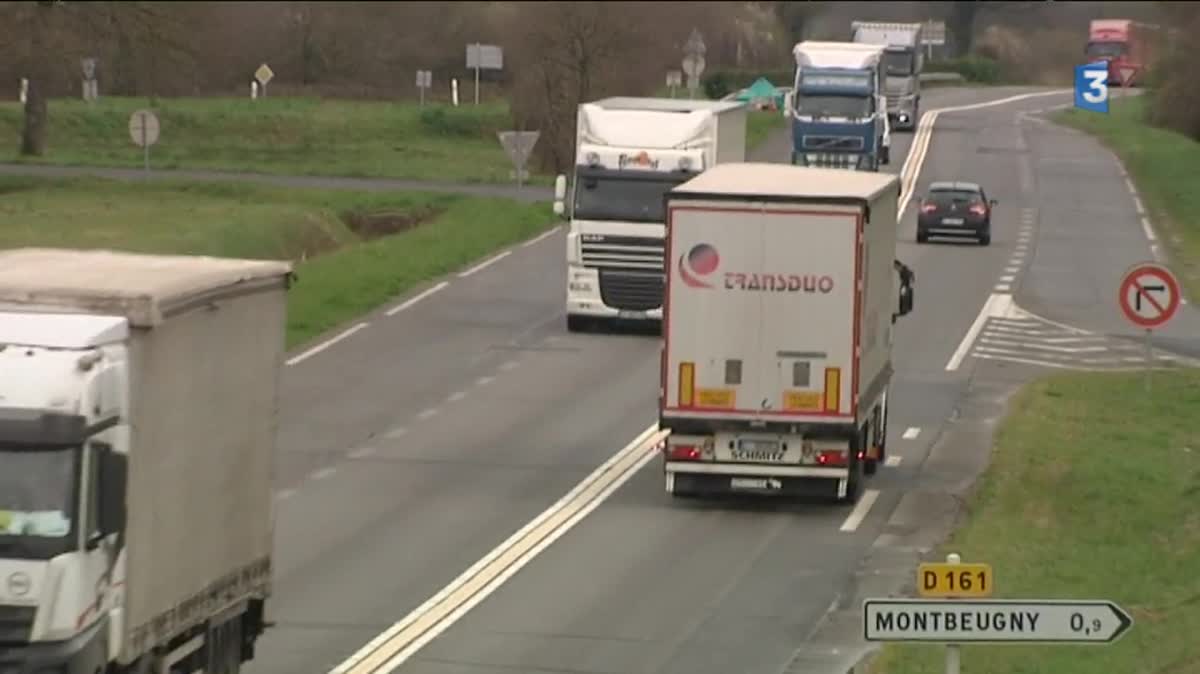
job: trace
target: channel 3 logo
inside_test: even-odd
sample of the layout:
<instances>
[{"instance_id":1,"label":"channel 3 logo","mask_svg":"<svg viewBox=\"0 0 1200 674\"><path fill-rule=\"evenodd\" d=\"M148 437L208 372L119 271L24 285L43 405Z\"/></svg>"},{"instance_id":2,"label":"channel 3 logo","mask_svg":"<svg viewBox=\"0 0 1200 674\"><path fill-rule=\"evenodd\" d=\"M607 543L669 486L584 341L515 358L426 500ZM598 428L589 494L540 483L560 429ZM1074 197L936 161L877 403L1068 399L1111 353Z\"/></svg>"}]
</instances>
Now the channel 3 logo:
<instances>
[{"instance_id":1,"label":"channel 3 logo","mask_svg":"<svg viewBox=\"0 0 1200 674\"><path fill-rule=\"evenodd\" d=\"M1105 61L1075 66L1074 89L1074 106L1085 111L1103 113L1109 113L1109 90L1108 86L1109 68Z\"/></svg>"}]
</instances>

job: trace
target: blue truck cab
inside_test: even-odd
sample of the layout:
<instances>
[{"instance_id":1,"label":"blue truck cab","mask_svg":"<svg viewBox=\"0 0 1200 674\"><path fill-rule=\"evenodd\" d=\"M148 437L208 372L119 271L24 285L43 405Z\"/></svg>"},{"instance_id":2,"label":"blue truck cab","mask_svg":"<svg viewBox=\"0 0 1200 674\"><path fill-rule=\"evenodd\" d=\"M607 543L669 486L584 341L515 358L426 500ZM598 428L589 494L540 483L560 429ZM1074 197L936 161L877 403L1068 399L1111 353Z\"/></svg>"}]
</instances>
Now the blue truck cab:
<instances>
[{"instance_id":1,"label":"blue truck cab","mask_svg":"<svg viewBox=\"0 0 1200 674\"><path fill-rule=\"evenodd\" d=\"M889 163L889 130L886 99L882 94L881 81L882 46L843 43L806 41L796 45L794 51L797 65L793 91L789 101L793 147L791 161L796 165L878 171L880 166Z\"/></svg>"}]
</instances>

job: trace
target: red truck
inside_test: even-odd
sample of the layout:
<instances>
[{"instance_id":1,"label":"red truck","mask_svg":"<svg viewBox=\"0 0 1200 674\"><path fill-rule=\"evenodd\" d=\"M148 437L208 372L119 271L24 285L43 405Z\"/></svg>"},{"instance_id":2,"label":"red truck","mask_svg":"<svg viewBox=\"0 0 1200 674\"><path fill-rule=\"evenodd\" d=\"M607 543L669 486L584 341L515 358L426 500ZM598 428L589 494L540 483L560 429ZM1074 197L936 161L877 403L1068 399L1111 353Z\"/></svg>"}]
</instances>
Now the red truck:
<instances>
[{"instance_id":1,"label":"red truck","mask_svg":"<svg viewBox=\"0 0 1200 674\"><path fill-rule=\"evenodd\" d=\"M1156 54L1157 41L1162 39L1160 27L1127 19L1102 19L1090 21L1088 42L1085 51L1088 62L1107 61L1109 68L1109 85L1134 86L1142 81Z\"/></svg>"}]
</instances>

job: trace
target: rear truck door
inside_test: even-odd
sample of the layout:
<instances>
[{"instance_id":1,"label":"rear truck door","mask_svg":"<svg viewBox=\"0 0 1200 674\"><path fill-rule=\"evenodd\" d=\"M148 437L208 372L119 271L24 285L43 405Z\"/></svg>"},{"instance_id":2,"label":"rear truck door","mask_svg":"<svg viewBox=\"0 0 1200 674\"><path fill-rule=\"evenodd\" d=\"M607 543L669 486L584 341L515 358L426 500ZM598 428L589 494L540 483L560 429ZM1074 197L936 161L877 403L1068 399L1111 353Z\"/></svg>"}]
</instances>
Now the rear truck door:
<instances>
[{"instance_id":1,"label":"rear truck door","mask_svg":"<svg viewBox=\"0 0 1200 674\"><path fill-rule=\"evenodd\" d=\"M861 252L857 211L837 206L797 205L777 208L763 215L766 244L764 269L773 275L772 288L759 293L764 300L761 336L763 352L760 399L770 401L774 413L803 422L836 422L851 418L856 377L855 354L858 336L855 318L861 298L860 274Z\"/></svg>"},{"instance_id":2,"label":"rear truck door","mask_svg":"<svg viewBox=\"0 0 1200 674\"><path fill-rule=\"evenodd\" d=\"M763 244L754 211L739 204L718 204L684 201L671 203L668 218L668 275L664 337L666 356L664 417L726 418L740 409L758 410L761 368L755 357L760 352L761 294L730 289L730 284L748 271L761 268Z\"/></svg>"}]
</instances>

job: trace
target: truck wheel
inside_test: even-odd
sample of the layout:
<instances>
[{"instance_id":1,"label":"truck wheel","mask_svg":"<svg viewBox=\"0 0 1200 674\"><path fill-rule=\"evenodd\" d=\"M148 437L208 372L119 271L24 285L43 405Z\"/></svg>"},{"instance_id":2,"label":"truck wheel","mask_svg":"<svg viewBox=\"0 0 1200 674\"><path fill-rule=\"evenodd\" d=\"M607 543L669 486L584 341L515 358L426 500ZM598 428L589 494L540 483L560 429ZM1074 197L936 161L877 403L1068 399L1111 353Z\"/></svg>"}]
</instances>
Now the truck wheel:
<instances>
[{"instance_id":1,"label":"truck wheel","mask_svg":"<svg viewBox=\"0 0 1200 674\"><path fill-rule=\"evenodd\" d=\"M577 333L586 331L588 327L588 320L585 316L567 315L567 327L569 332Z\"/></svg>"},{"instance_id":2,"label":"truck wheel","mask_svg":"<svg viewBox=\"0 0 1200 674\"><path fill-rule=\"evenodd\" d=\"M918 227L916 235L916 242L919 244L923 244L928 242L928 234L924 231Z\"/></svg>"},{"instance_id":3,"label":"truck wheel","mask_svg":"<svg viewBox=\"0 0 1200 674\"><path fill-rule=\"evenodd\" d=\"M864 468L866 461L858 459L858 452L866 447L866 442L869 438L868 429L864 429L857 442L852 444L850 454L849 474L845 496L840 499L841 503L850 504L857 503L862 493L865 479Z\"/></svg>"}]
</instances>

